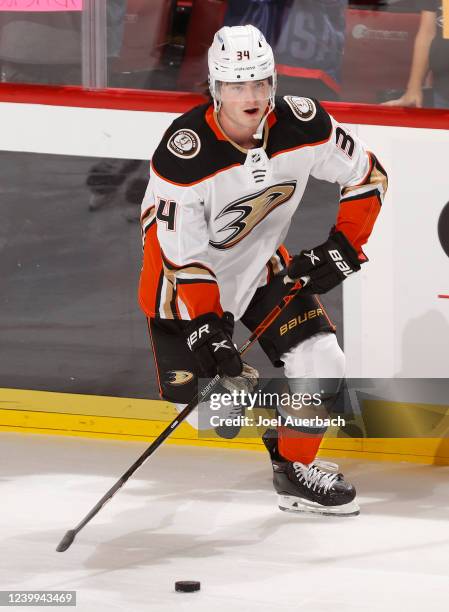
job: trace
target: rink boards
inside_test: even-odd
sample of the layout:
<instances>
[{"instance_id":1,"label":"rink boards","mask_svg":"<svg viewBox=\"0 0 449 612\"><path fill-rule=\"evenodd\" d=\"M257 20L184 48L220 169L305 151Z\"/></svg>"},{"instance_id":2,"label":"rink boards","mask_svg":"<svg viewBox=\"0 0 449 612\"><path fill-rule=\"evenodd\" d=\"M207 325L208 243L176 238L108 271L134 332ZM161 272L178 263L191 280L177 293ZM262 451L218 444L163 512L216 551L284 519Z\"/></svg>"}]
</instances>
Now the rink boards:
<instances>
[{"instance_id":1,"label":"rink boards","mask_svg":"<svg viewBox=\"0 0 449 612\"><path fill-rule=\"evenodd\" d=\"M4 251L2 277L11 281L4 291L2 322L3 363L0 393L0 430L151 441L175 417L173 406L163 401L112 396L117 392L145 397L151 383L147 372L148 348L142 339L144 323L135 303L135 291L124 290L124 280L132 259L128 248L117 249L111 238L120 230L122 248L132 238L135 260L140 248L134 226L125 219L117 205L101 218L88 213L85 183L76 172L92 164L91 158L148 159L171 120L186 108L169 106L164 93L148 103L148 93L79 92L76 88L57 88L58 101L49 90L47 101L30 86L27 103L17 103L17 87L2 99L4 126L2 140L4 183L15 172L16 185L7 183L4 196L11 200L0 234L0 242L9 246ZM438 219L448 203L446 162L449 139L447 111L417 111L342 104L329 106L339 120L349 123L377 152L391 173L390 188L379 223L367 250L370 266L344 285L344 342L349 377L448 377L449 300L440 297L449 294L447 283L447 257L443 249L447 236L438 239ZM337 438L329 435L322 445L323 454L439 464L449 464L447 434L435 438ZM235 441L202 438L187 424L182 424L167 442L258 450L262 448L257 438L239 438ZM78 258L89 271L89 289L72 298L66 290L75 273L86 279L86 272L71 267ZM45 251L49 210L54 212L57 230L47 241L61 265L56 271ZM89 250L68 252L63 228L75 229ZM112 242L117 260L107 260L110 278L101 267L106 261L95 254L107 244ZM58 302L43 283L57 278ZM40 184L32 171L40 154L43 161ZM93 292L99 298L109 296L100 303L83 301ZM38 186L43 197L38 210L33 199ZM105 306L117 302L122 318ZM61 179L70 178L68 195ZM108 333L114 341L112 345L103 342ZM50 330L55 334L55 343L49 343ZM11 248L12 237L22 240ZM323 204L320 191L315 204ZM133 390L123 387L131 379ZM142 376L137 382L133 377L138 371ZM137 277L138 264L131 265ZM416 228L420 229L418 250Z\"/></svg>"},{"instance_id":2,"label":"rink boards","mask_svg":"<svg viewBox=\"0 0 449 612\"><path fill-rule=\"evenodd\" d=\"M177 414L173 405L164 401L84 395L10 389L0 389L1 398L0 409L0 431L62 435L150 442L161 433ZM449 438L443 436L435 438L336 438L336 432L331 430L321 445L320 456L342 456L380 460L413 462L438 465L449 465ZM199 436L195 429L184 421L171 435L165 443L243 449L261 451L263 447L260 438L255 438L253 431L248 432L250 437L245 437L245 431L235 440L226 440L215 437L207 438L207 431ZM400 408L399 402L376 402L374 407L377 412L395 405ZM417 405L417 409L422 409L422 405Z\"/></svg>"}]
</instances>

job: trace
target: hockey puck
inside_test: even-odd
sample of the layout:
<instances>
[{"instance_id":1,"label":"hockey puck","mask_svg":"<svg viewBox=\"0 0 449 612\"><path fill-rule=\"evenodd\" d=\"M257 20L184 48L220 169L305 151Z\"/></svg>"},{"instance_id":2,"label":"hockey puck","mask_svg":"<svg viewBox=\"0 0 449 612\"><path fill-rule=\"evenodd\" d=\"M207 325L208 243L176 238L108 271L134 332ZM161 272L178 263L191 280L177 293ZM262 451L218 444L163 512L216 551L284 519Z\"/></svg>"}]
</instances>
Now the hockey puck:
<instances>
[{"instance_id":1,"label":"hockey puck","mask_svg":"<svg viewBox=\"0 0 449 612\"><path fill-rule=\"evenodd\" d=\"M192 592L199 591L200 589L200 582L198 581L176 581L175 584L175 590L179 592Z\"/></svg>"}]
</instances>

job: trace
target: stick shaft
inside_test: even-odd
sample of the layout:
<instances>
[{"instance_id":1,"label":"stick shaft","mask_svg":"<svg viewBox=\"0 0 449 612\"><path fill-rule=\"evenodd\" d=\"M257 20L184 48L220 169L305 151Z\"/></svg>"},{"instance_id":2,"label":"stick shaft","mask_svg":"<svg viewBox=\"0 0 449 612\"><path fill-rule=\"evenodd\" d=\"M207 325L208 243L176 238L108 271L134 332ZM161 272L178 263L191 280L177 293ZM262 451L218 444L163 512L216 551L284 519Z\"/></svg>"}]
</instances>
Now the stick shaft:
<instances>
[{"instance_id":1,"label":"stick shaft","mask_svg":"<svg viewBox=\"0 0 449 612\"><path fill-rule=\"evenodd\" d=\"M157 449L165 440L197 406L202 401L208 397L220 380L220 376L216 375L185 407L178 415L159 435L141 455L106 493L99 501L74 529L75 535L90 521L127 481ZM242 356L258 338L265 332L302 288L301 282L296 282L288 292L257 327L244 344L238 350Z\"/></svg>"}]
</instances>

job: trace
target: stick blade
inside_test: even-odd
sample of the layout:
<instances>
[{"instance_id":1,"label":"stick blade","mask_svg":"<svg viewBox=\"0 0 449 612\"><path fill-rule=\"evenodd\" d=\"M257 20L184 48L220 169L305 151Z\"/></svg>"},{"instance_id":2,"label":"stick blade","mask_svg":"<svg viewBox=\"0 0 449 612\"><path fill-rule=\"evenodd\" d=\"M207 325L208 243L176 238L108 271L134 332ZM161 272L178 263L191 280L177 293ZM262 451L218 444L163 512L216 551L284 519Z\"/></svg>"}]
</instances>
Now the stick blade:
<instances>
[{"instance_id":1,"label":"stick blade","mask_svg":"<svg viewBox=\"0 0 449 612\"><path fill-rule=\"evenodd\" d=\"M64 552L70 547L74 540L76 535L76 530L68 530L58 545L56 549L57 552Z\"/></svg>"}]
</instances>

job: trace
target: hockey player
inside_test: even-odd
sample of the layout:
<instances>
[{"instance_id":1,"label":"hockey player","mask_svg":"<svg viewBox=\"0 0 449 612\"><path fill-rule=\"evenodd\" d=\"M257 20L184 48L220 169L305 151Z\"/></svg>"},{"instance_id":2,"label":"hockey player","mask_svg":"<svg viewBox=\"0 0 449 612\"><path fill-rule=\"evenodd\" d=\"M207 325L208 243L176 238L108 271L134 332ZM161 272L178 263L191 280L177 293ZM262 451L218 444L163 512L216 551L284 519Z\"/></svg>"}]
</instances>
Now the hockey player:
<instances>
[{"instance_id":1,"label":"hockey player","mask_svg":"<svg viewBox=\"0 0 449 612\"><path fill-rule=\"evenodd\" d=\"M282 366L292 389L305 378L340 380L344 375L344 356L336 340L335 329L316 295L325 293L354 273L366 259L361 247L368 240L387 186L386 174L379 162L348 129L338 124L314 99L291 97L275 98L276 76L273 52L261 33L253 26L224 27L216 33L208 57L210 90L214 103L196 107L175 120L165 134L152 159L151 176L142 206L144 257L139 290L140 305L147 315L162 397L183 406L195 395L198 376L245 377L242 361L232 341L233 321L239 319L252 331L287 291L284 280L310 277L308 284L260 339L261 346L274 365ZM275 488L281 497L280 509L345 515L358 514L354 487L316 458L321 438L315 431L294 431L288 426L279 426L276 437L264 440L272 459ZM336 223L323 243L291 258L283 244L293 215L301 200L309 175L341 184L341 197ZM293 319L304 321L301 325L287 325Z\"/></svg>"}]
</instances>

